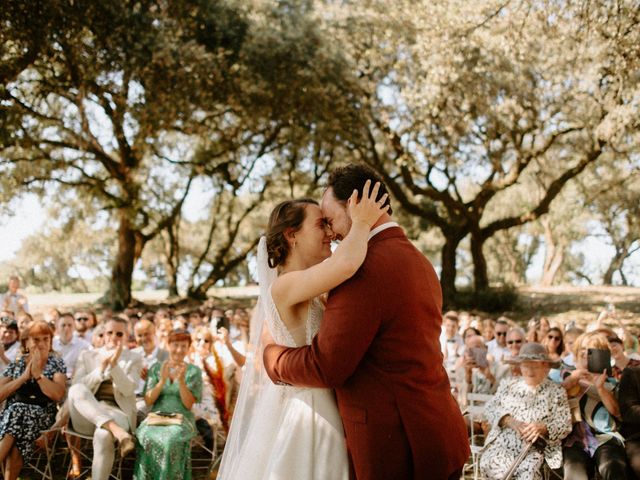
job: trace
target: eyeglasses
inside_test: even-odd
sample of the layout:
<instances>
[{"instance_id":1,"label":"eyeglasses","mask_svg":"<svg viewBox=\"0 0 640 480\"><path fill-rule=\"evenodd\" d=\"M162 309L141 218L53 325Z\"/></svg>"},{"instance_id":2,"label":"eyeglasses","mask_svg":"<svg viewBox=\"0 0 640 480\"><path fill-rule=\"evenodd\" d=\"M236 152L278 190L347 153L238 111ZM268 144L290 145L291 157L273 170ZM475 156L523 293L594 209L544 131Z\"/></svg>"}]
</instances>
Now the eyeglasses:
<instances>
[{"instance_id":1,"label":"eyeglasses","mask_svg":"<svg viewBox=\"0 0 640 480\"><path fill-rule=\"evenodd\" d=\"M75 320L79 322L86 322L90 319L87 317L77 317Z\"/></svg>"},{"instance_id":2,"label":"eyeglasses","mask_svg":"<svg viewBox=\"0 0 640 480\"><path fill-rule=\"evenodd\" d=\"M506 336L507 334L507 332L496 332L494 333L498 336Z\"/></svg>"},{"instance_id":3,"label":"eyeglasses","mask_svg":"<svg viewBox=\"0 0 640 480\"><path fill-rule=\"evenodd\" d=\"M508 345L519 344L523 343L522 342L522 340L520 339L516 340L507 341L507 343Z\"/></svg>"},{"instance_id":4,"label":"eyeglasses","mask_svg":"<svg viewBox=\"0 0 640 480\"><path fill-rule=\"evenodd\" d=\"M559 341L562 339L560 337L552 335L548 335L548 337L546 337L550 340L554 340Z\"/></svg>"},{"instance_id":5,"label":"eyeglasses","mask_svg":"<svg viewBox=\"0 0 640 480\"><path fill-rule=\"evenodd\" d=\"M197 340L196 338L196 342L201 343L210 343L210 340L202 338L198 338Z\"/></svg>"},{"instance_id":6,"label":"eyeglasses","mask_svg":"<svg viewBox=\"0 0 640 480\"><path fill-rule=\"evenodd\" d=\"M114 335L118 337L119 338L120 338L124 336L124 332L119 331L117 332L112 331L108 331L104 333L109 336L116 334Z\"/></svg>"},{"instance_id":7,"label":"eyeglasses","mask_svg":"<svg viewBox=\"0 0 640 480\"><path fill-rule=\"evenodd\" d=\"M7 323L13 321L13 318L6 316L2 316L4 317L0 317L0 322Z\"/></svg>"}]
</instances>

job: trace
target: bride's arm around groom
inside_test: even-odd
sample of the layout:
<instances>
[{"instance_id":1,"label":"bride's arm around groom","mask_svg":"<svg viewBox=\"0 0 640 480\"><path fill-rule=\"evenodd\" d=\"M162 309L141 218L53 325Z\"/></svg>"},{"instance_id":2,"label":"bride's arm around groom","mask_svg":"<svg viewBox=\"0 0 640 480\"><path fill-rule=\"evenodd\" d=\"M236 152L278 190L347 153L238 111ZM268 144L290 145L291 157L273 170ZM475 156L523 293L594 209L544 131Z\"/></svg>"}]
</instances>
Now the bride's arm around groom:
<instances>
[{"instance_id":1,"label":"bride's arm around groom","mask_svg":"<svg viewBox=\"0 0 640 480\"><path fill-rule=\"evenodd\" d=\"M458 407L450 392L450 386L443 366L439 343L442 298L439 281L431 264L408 240L403 231L385 214L373 227L364 264L351 278L331 291L321 327L311 345L299 348L288 348L269 344L264 351L264 367L272 381L302 386L335 388L339 407L345 428L350 459L357 479L408 478L442 480L457 478L469 454L466 430ZM337 235L347 236L349 222L341 218L348 215L344 202L355 188L361 190L366 180L379 181L376 175L365 167L350 165L333 172L322 201L323 212L331 220ZM348 226L342 231L336 231L339 225Z\"/></svg>"}]
</instances>

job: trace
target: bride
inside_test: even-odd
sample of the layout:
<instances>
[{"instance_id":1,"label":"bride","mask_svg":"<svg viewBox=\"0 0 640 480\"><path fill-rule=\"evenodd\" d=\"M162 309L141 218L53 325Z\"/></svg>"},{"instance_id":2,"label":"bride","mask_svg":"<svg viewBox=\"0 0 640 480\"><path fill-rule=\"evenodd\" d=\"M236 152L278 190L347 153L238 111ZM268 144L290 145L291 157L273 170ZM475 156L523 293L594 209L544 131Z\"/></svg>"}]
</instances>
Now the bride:
<instances>
[{"instance_id":1,"label":"bride","mask_svg":"<svg viewBox=\"0 0 640 480\"><path fill-rule=\"evenodd\" d=\"M353 226L332 255L330 247L332 233L317 202L308 199L285 201L276 206L270 216L266 238L262 237L258 249L258 277L260 285L260 296L251 322L250 345L239 395L222 461L218 479L228 480L325 479L349 479L349 467L342 423L332 390L275 385L268 378L262 365L262 349L265 344L274 343L294 347L310 344L320 325L323 309L320 296L351 277L364 262L370 228L386 210L386 195L376 202L379 183L369 192L371 185L367 181L360 202L355 191L347 203Z\"/></svg>"}]
</instances>

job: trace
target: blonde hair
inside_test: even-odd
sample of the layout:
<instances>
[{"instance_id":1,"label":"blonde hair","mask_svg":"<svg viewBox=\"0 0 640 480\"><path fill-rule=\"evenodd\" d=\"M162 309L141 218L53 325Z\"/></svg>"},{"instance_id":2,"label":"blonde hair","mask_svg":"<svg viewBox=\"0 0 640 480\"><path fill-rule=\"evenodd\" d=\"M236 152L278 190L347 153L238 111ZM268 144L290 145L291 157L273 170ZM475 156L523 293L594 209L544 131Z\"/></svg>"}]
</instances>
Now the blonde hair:
<instances>
[{"instance_id":1,"label":"blonde hair","mask_svg":"<svg viewBox=\"0 0 640 480\"><path fill-rule=\"evenodd\" d=\"M577 359L581 350L590 348L603 349L609 350L610 348L609 343L606 337L602 333L595 331L597 332L590 332L581 334L575 341L573 347L573 354Z\"/></svg>"}]
</instances>

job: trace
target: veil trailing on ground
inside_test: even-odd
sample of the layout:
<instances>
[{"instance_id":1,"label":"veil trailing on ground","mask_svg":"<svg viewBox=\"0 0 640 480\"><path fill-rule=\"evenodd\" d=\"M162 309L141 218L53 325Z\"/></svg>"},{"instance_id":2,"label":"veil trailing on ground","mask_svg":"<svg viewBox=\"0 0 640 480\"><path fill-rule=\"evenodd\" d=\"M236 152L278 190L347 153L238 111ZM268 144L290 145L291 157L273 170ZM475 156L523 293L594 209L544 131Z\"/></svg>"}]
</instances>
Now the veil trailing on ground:
<instances>
[{"instance_id":1,"label":"veil trailing on ground","mask_svg":"<svg viewBox=\"0 0 640 480\"><path fill-rule=\"evenodd\" d=\"M267 386L271 381L264 370L262 357L264 346L261 341L262 332L269 315L269 289L277 277L277 270L269 267L266 241L266 237L262 236L259 242L257 256L257 273L260 291L258 302L254 310L250 323L250 335L242 381L227 440L220 470L218 474L218 479L231 479L239 467L235 464L241 459L240 450L246 447L252 426L252 422L255 418L254 413Z\"/></svg>"}]
</instances>

